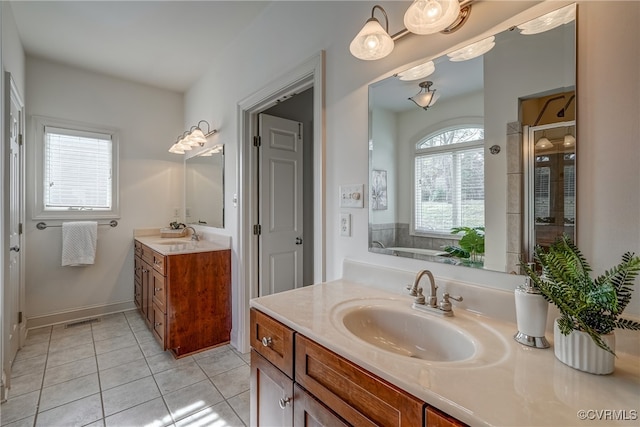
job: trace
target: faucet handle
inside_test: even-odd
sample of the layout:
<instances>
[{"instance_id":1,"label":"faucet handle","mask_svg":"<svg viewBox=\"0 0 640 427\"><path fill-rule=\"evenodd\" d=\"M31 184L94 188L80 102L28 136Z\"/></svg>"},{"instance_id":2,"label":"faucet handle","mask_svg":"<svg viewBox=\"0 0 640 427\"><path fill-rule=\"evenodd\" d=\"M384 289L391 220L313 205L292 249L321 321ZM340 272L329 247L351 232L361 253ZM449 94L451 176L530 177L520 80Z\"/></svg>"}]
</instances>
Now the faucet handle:
<instances>
[{"instance_id":1,"label":"faucet handle","mask_svg":"<svg viewBox=\"0 0 640 427\"><path fill-rule=\"evenodd\" d=\"M407 287L406 288L409 292L410 290L409 294L410 296L414 296L414 297L418 295L415 288L410 284L409 284L405 286Z\"/></svg>"},{"instance_id":2,"label":"faucet handle","mask_svg":"<svg viewBox=\"0 0 640 427\"><path fill-rule=\"evenodd\" d=\"M424 305L426 301L424 296L423 293L423 288L418 286L415 297L414 302L416 304Z\"/></svg>"},{"instance_id":3,"label":"faucet handle","mask_svg":"<svg viewBox=\"0 0 640 427\"><path fill-rule=\"evenodd\" d=\"M459 302L463 300L464 299L460 296L452 296L448 293L444 293L442 299L443 300L438 303L438 307L443 311L447 312L451 312L452 310L452 305L450 301L448 300L452 299Z\"/></svg>"}]
</instances>

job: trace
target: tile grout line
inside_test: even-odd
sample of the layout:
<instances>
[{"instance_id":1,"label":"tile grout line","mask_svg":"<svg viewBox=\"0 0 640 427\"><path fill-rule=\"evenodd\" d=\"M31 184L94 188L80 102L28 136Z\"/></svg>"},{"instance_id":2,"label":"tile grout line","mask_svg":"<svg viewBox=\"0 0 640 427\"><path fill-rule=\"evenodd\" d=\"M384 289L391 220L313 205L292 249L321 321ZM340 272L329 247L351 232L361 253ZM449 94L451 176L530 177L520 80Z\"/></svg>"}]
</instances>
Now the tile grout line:
<instances>
[{"instance_id":1,"label":"tile grout line","mask_svg":"<svg viewBox=\"0 0 640 427\"><path fill-rule=\"evenodd\" d=\"M36 427L39 413L40 413L40 406L42 394L44 387L44 382L46 374L47 362L48 364L49 351L51 344L51 340L53 332L53 327L50 327L47 349L43 371L41 384L38 396L38 401L36 407L36 412L34 415L33 427Z\"/></svg>"},{"instance_id":2,"label":"tile grout line","mask_svg":"<svg viewBox=\"0 0 640 427\"><path fill-rule=\"evenodd\" d=\"M98 391L100 398L101 409L102 413L102 418L101 416L103 426L106 426L106 420L102 390L100 372L100 368L98 360L98 356L95 343L94 331L93 324L91 324L91 330L92 342L94 351L94 355L96 366L96 370L98 381Z\"/></svg>"}]
</instances>

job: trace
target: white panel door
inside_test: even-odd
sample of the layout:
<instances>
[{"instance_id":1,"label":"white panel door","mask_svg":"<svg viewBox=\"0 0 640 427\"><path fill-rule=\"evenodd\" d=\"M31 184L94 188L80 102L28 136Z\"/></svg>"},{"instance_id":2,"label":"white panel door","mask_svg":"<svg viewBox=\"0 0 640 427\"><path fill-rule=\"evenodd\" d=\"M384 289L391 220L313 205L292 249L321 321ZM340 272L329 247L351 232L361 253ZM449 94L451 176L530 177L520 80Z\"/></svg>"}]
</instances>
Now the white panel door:
<instances>
[{"instance_id":1,"label":"white panel door","mask_svg":"<svg viewBox=\"0 0 640 427\"><path fill-rule=\"evenodd\" d=\"M303 231L302 168L303 163L302 150L302 123L267 115L262 113L259 117L259 132L261 140L259 160L259 223L261 227L261 233L259 237L259 292L261 296L296 288L302 286L303 272Z\"/></svg>"},{"instance_id":2,"label":"white panel door","mask_svg":"<svg viewBox=\"0 0 640 427\"><path fill-rule=\"evenodd\" d=\"M20 331L19 316L20 306L21 262L20 248L21 244L20 224L22 216L22 153L19 139L22 131L22 103L9 73L7 73L5 78L6 86L5 94L10 96L6 111L7 117L6 139L8 159L8 190L5 196L5 203L8 208L8 222L6 242L9 250L8 265L8 279L5 284L3 306L4 326L3 337L4 343L3 368L5 372L8 386L10 389L10 368L20 345Z\"/></svg>"}]
</instances>

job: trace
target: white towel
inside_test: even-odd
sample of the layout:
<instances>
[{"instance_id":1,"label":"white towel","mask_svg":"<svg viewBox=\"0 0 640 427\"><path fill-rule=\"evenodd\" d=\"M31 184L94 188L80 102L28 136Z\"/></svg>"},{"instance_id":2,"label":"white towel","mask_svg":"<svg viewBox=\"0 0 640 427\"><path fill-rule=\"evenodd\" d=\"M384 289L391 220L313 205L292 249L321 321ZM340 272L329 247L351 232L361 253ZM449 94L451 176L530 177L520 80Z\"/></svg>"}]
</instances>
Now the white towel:
<instances>
[{"instance_id":1,"label":"white towel","mask_svg":"<svg viewBox=\"0 0 640 427\"><path fill-rule=\"evenodd\" d=\"M62 266L68 266L87 265L94 264L96 250L97 232L97 222L93 221L83 221L81 222L64 222L62 225Z\"/></svg>"}]
</instances>

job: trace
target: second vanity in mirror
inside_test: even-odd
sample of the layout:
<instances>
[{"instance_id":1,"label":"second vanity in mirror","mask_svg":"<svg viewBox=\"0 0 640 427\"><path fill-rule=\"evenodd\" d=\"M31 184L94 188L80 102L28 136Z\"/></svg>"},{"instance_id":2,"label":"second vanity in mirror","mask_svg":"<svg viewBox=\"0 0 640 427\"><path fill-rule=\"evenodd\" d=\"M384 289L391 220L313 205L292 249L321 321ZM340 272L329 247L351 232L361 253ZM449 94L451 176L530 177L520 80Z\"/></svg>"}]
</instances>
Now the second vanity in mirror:
<instances>
[{"instance_id":1,"label":"second vanity in mirror","mask_svg":"<svg viewBox=\"0 0 640 427\"><path fill-rule=\"evenodd\" d=\"M369 86L369 169L370 175L369 250L373 252L506 272L519 272L518 262L529 259L531 248L536 244L546 245L562 232L574 236L575 218L575 161L576 157L575 86L575 27L572 14L564 23L548 31L536 32L518 22L505 31L481 39L473 46L435 58L428 58L415 66Z\"/></svg>"}]
</instances>

